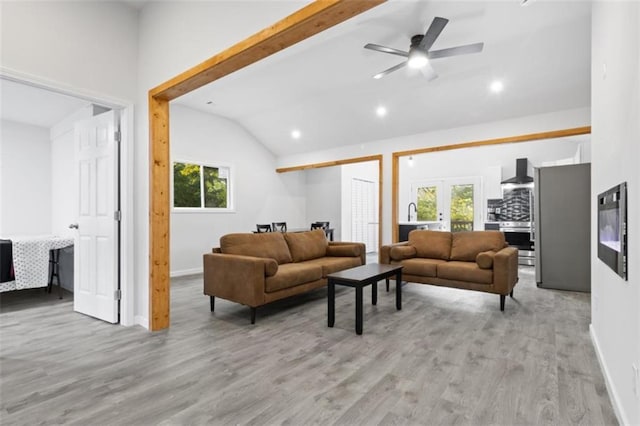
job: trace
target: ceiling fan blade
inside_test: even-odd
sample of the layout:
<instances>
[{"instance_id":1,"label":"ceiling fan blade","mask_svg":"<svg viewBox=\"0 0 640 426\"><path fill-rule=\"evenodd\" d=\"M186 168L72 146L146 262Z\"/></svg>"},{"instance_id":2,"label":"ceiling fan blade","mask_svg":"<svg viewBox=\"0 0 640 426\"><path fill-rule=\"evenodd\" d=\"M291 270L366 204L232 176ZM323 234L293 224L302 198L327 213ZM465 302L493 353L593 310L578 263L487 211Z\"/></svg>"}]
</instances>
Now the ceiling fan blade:
<instances>
[{"instance_id":1,"label":"ceiling fan blade","mask_svg":"<svg viewBox=\"0 0 640 426\"><path fill-rule=\"evenodd\" d=\"M401 63L392 67L373 76L374 79L379 79L397 70L402 68L407 65L407 61L405 61Z\"/></svg>"},{"instance_id":2,"label":"ceiling fan blade","mask_svg":"<svg viewBox=\"0 0 640 426\"><path fill-rule=\"evenodd\" d=\"M468 54L482 52L484 43L481 42L472 44L460 46L433 51L428 51L428 59L436 59L446 57Z\"/></svg>"},{"instance_id":3,"label":"ceiling fan blade","mask_svg":"<svg viewBox=\"0 0 640 426\"><path fill-rule=\"evenodd\" d=\"M429 62L424 67L420 68L420 70L425 78L428 80L426 81L431 81L438 77L437 73L435 71Z\"/></svg>"},{"instance_id":4,"label":"ceiling fan blade","mask_svg":"<svg viewBox=\"0 0 640 426\"><path fill-rule=\"evenodd\" d=\"M449 21L448 19L443 18L439 17L435 17L432 22L418 46L422 51L428 51L432 46L442 31Z\"/></svg>"},{"instance_id":5,"label":"ceiling fan blade","mask_svg":"<svg viewBox=\"0 0 640 426\"><path fill-rule=\"evenodd\" d=\"M370 43L369 43L364 46L364 48L376 51L380 51L379 52L392 54L404 57L408 57L408 52L406 52L396 49L388 47Z\"/></svg>"}]
</instances>

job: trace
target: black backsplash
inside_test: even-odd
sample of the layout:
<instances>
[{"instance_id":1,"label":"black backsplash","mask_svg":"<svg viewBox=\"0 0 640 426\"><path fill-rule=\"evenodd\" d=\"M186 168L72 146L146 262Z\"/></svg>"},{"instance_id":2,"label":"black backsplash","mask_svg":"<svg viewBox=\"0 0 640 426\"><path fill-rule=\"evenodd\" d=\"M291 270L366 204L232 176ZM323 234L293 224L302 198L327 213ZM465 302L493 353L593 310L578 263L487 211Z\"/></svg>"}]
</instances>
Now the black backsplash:
<instances>
[{"instance_id":1,"label":"black backsplash","mask_svg":"<svg viewBox=\"0 0 640 426\"><path fill-rule=\"evenodd\" d=\"M487 221L510 221L527 222L531 221L531 200L530 196L531 188L514 188L503 190L503 199L487 199Z\"/></svg>"},{"instance_id":2,"label":"black backsplash","mask_svg":"<svg viewBox=\"0 0 640 426\"><path fill-rule=\"evenodd\" d=\"M531 221L531 199L530 197L531 189L527 188L514 188L512 189L505 189L503 192L503 199L501 209L501 221L516 221L527 222Z\"/></svg>"}]
</instances>

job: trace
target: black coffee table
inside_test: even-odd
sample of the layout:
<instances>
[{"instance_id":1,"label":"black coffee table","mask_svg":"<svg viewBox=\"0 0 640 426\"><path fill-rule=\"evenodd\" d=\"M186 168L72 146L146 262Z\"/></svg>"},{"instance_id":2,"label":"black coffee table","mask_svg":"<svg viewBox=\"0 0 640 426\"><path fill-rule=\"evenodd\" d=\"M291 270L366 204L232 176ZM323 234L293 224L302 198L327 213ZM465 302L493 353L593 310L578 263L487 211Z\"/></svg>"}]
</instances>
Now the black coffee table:
<instances>
[{"instance_id":1,"label":"black coffee table","mask_svg":"<svg viewBox=\"0 0 640 426\"><path fill-rule=\"evenodd\" d=\"M376 306L377 300L377 282L383 279L387 280L394 275L396 276L396 283L402 283L402 266L398 265L376 264L368 264L327 275L328 285L328 327L333 327L335 320L335 284L356 288L356 308L355 328L358 335L362 335L363 319L363 288L368 285L372 285L372 304ZM401 311L402 299L401 290L402 286L398 284L396 287L396 309Z\"/></svg>"}]
</instances>

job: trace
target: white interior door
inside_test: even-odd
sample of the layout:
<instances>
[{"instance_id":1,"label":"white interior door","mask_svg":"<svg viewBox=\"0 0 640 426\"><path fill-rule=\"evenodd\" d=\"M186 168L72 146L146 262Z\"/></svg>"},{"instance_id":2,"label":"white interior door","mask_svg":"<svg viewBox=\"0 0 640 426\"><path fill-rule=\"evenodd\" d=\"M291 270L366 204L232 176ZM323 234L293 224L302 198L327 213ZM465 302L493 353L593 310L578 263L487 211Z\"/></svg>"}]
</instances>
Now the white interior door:
<instances>
[{"instance_id":1,"label":"white interior door","mask_svg":"<svg viewBox=\"0 0 640 426\"><path fill-rule=\"evenodd\" d=\"M74 256L74 310L112 323L117 323L119 306L118 253L119 206L118 199L118 143L119 135L118 120L114 111L110 111L77 123L75 127L75 161L77 192L78 196Z\"/></svg>"},{"instance_id":2,"label":"white interior door","mask_svg":"<svg viewBox=\"0 0 640 426\"><path fill-rule=\"evenodd\" d=\"M351 228L352 234L351 241L364 243L366 246L367 253L377 251L378 222L376 217L375 188L374 182L356 178L355 177L352 181L351 197L352 205L351 214L352 212Z\"/></svg>"}]
</instances>

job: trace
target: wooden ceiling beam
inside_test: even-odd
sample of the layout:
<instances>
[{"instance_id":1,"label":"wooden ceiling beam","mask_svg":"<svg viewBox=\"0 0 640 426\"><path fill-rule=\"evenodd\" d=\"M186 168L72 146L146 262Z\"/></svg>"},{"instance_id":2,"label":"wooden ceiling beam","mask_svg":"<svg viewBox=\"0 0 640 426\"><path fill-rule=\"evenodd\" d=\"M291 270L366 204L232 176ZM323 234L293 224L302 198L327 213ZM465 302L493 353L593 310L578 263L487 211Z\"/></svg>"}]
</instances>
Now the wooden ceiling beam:
<instances>
[{"instance_id":1,"label":"wooden ceiling beam","mask_svg":"<svg viewBox=\"0 0 640 426\"><path fill-rule=\"evenodd\" d=\"M172 100L278 52L336 25L386 1L387 0L320 0L312 3L273 25L244 40L149 91L152 97L168 100Z\"/></svg>"}]
</instances>

